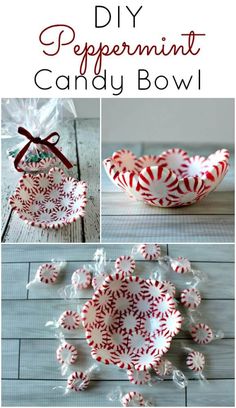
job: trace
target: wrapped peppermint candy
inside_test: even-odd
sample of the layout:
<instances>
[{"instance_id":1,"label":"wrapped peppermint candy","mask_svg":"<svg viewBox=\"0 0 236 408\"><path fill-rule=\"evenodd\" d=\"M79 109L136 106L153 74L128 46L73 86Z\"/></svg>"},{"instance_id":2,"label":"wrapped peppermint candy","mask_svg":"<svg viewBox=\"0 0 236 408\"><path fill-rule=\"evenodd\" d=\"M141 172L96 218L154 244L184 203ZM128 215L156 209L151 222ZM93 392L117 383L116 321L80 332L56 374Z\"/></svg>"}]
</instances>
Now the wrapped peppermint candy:
<instances>
[{"instance_id":1,"label":"wrapped peppermint candy","mask_svg":"<svg viewBox=\"0 0 236 408\"><path fill-rule=\"evenodd\" d=\"M153 406L153 405L151 400L146 400L142 394L140 392L136 391L125 392L120 388L122 387L117 387L111 391L107 396L107 399L112 402L118 402L124 407L129 407L136 406L134 407L141 406Z\"/></svg>"},{"instance_id":2,"label":"wrapped peppermint candy","mask_svg":"<svg viewBox=\"0 0 236 408\"><path fill-rule=\"evenodd\" d=\"M198 308L201 302L201 295L198 289L194 288L190 288L183 290L180 294L180 301L183 306L191 310Z\"/></svg>"},{"instance_id":3,"label":"wrapped peppermint candy","mask_svg":"<svg viewBox=\"0 0 236 408\"><path fill-rule=\"evenodd\" d=\"M147 383L151 380L151 376L149 372L150 371L138 371L132 368L132 369L127 370L127 374L129 381L133 384L138 385L142 385Z\"/></svg>"},{"instance_id":4,"label":"wrapped peppermint candy","mask_svg":"<svg viewBox=\"0 0 236 408\"><path fill-rule=\"evenodd\" d=\"M71 277L71 283L70 285L66 285L64 288L59 290L59 293L63 298L68 299L78 298L81 290L89 288L91 286L92 276L88 266L84 265L82 268L78 268L78 269L74 271Z\"/></svg>"},{"instance_id":5,"label":"wrapped peppermint candy","mask_svg":"<svg viewBox=\"0 0 236 408\"><path fill-rule=\"evenodd\" d=\"M81 323L81 317L78 311L69 309L66 309L60 316L57 320L48 321L45 325L46 327L50 327L53 329L57 330L58 333L60 333L56 336L60 338L61 334L61 332L66 332L68 333L74 331L78 329Z\"/></svg>"},{"instance_id":6,"label":"wrapped peppermint candy","mask_svg":"<svg viewBox=\"0 0 236 408\"><path fill-rule=\"evenodd\" d=\"M191 272L191 265L188 259L180 256L178 258L174 259L171 260L170 263L172 270L177 273L182 274L186 273Z\"/></svg>"},{"instance_id":7,"label":"wrapped peppermint candy","mask_svg":"<svg viewBox=\"0 0 236 408\"><path fill-rule=\"evenodd\" d=\"M96 291L102 284L107 276L111 273L112 266L111 261L108 261L107 258L105 250L102 248L98 249L97 249L94 255L94 262L92 266L93 275L92 282L93 289Z\"/></svg>"},{"instance_id":8,"label":"wrapped peppermint candy","mask_svg":"<svg viewBox=\"0 0 236 408\"><path fill-rule=\"evenodd\" d=\"M63 142L62 137L65 132L66 121L69 127L69 121L73 120L76 116L76 112L72 99L56 98L49 99L39 98L11 98L2 100L2 137L15 139L17 143L7 150L7 154L14 166L15 170L22 172L36 172L49 169L56 166L66 166L69 170L73 166L66 157L69 153L68 146L70 146L69 139Z\"/></svg>"},{"instance_id":9,"label":"wrapped peppermint candy","mask_svg":"<svg viewBox=\"0 0 236 408\"><path fill-rule=\"evenodd\" d=\"M66 264L66 262L53 259L52 258L51 262L43 263L45 264L40 265L36 272L34 279L27 284L25 288L29 289L32 287L39 287L45 285L54 285L58 280L60 273L65 270Z\"/></svg>"},{"instance_id":10,"label":"wrapped peppermint candy","mask_svg":"<svg viewBox=\"0 0 236 408\"><path fill-rule=\"evenodd\" d=\"M78 358L78 352L77 348L73 345L64 340L64 336L60 336L60 344L57 349L56 352L56 357L58 362L61 366L61 372L63 376L67 373L68 370L71 365L75 364Z\"/></svg>"},{"instance_id":11,"label":"wrapped peppermint candy","mask_svg":"<svg viewBox=\"0 0 236 408\"><path fill-rule=\"evenodd\" d=\"M155 243L151 244L151 243L149 244L141 244L139 247L139 251L145 260L151 260L149 261L158 260L161 256L161 249L159 244Z\"/></svg>"},{"instance_id":12,"label":"wrapped peppermint candy","mask_svg":"<svg viewBox=\"0 0 236 408\"><path fill-rule=\"evenodd\" d=\"M193 310L192 310L190 311L189 311L185 320L184 327L184 329L188 330L194 342L200 345L205 345L210 343L215 340L221 339L225 336L222 330L214 330L207 322L206 324L202 318L201 313Z\"/></svg>"},{"instance_id":13,"label":"wrapped peppermint candy","mask_svg":"<svg viewBox=\"0 0 236 408\"><path fill-rule=\"evenodd\" d=\"M155 365L154 370L158 380L163 380L167 378L171 377L174 383L177 387L178 388L182 389L186 387L188 382L186 377L183 372L173 365L169 360L164 357L162 357L159 362L159 363ZM152 382L155 383L157 379L153 378L152 377Z\"/></svg>"},{"instance_id":14,"label":"wrapped peppermint candy","mask_svg":"<svg viewBox=\"0 0 236 408\"><path fill-rule=\"evenodd\" d=\"M75 371L70 374L67 380L67 384L66 388L65 393L66 394L70 392L81 392L86 390L89 386L91 378L94 373L98 373L100 370L98 364L93 364L88 370L84 371Z\"/></svg>"},{"instance_id":15,"label":"wrapped peppermint candy","mask_svg":"<svg viewBox=\"0 0 236 408\"><path fill-rule=\"evenodd\" d=\"M85 371L81 371L81 370L74 371L68 376L66 386L60 386L52 388L55 390L62 389L65 396L66 395L72 392L80 393L81 392L86 391L90 384L91 379L93 375L99 373L100 369L100 367L96 363L91 366Z\"/></svg>"},{"instance_id":16,"label":"wrapped peppermint candy","mask_svg":"<svg viewBox=\"0 0 236 408\"><path fill-rule=\"evenodd\" d=\"M206 362L205 355L201 352L193 349L189 347L184 347L184 350L186 354L186 364L189 370L191 370L195 377L200 380L206 381L206 379L203 373L205 366Z\"/></svg>"},{"instance_id":17,"label":"wrapped peppermint candy","mask_svg":"<svg viewBox=\"0 0 236 408\"><path fill-rule=\"evenodd\" d=\"M124 255L119 257L118 257L115 262L115 268L117 273L120 273L126 276L131 276L135 269L136 265L136 263L134 257L129 255Z\"/></svg>"}]
</instances>

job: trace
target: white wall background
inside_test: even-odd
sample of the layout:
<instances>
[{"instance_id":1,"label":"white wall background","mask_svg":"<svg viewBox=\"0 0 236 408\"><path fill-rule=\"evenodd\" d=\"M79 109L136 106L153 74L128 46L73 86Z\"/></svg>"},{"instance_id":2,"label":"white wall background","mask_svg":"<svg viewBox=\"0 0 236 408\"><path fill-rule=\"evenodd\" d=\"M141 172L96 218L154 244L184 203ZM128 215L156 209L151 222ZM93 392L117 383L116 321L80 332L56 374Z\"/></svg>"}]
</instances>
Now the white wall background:
<instances>
[{"instance_id":1,"label":"white wall background","mask_svg":"<svg viewBox=\"0 0 236 408\"><path fill-rule=\"evenodd\" d=\"M102 99L102 134L103 142L129 143L142 142L159 142L170 143L170 146L181 143L198 144L218 144L220 147L234 143L234 99L228 99L166 99L113 99Z\"/></svg>"}]
</instances>

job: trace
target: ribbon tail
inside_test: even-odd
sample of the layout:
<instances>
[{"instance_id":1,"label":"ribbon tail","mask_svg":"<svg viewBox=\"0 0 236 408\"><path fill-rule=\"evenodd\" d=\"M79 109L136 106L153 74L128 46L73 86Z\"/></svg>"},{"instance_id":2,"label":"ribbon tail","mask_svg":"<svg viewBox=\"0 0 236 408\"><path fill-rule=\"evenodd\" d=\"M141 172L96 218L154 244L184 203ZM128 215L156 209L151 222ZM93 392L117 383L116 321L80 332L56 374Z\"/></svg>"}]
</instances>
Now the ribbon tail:
<instances>
[{"instance_id":1,"label":"ribbon tail","mask_svg":"<svg viewBox=\"0 0 236 408\"><path fill-rule=\"evenodd\" d=\"M45 145L49 147L49 148L62 162L67 168L68 169L72 168L73 166L69 160L65 157L57 147L49 142L44 142Z\"/></svg>"},{"instance_id":2,"label":"ribbon tail","mask_svg":"<svg viewBox=\"0 0 236 408\"><path fill-rule=\"evenodd\" d=\"M31 141L29 141L20 151L17 155L14 160L14 165L15 169L19 172L24 172L24 170L18 167L19 164L21 160L29 148L29 147L31 143Z\"/></svg>"}]
</instances>

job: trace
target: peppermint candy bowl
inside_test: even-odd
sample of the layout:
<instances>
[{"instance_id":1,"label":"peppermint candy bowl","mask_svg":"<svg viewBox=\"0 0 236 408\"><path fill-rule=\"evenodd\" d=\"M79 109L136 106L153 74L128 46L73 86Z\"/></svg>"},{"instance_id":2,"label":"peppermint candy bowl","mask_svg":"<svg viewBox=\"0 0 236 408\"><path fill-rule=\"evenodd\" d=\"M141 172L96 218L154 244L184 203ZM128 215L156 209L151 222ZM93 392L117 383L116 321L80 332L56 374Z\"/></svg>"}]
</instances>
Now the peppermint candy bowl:
<instances>
[{"instance_id":1,"label":"peppermint candy bowl","mask_svg":"<svg viewBox=\"0 0 236 408\"><path fill-rule=\"evenodd\" d=\"M112 157L105 159L103 163L107 173L113 183L132 198L154 206L165 207L176 207L189 205L201 200L217 187L223 179L229 168L229 152L225 149L218 150L206 158L202 156L189 157L187 153L183 150L178 148L174 148L162 153L158 156L148 155L137 158L131 151L123 149L113 153Z\"/></svg>"},{"instance_id":2,"label":"peppermint candy bowl","mask_svg":"<svg viewBox=\"0 0 236 408\"><path fill-rule=\"evenodd\" d=\"M127 276L117 273L114 275L109 275L93 296L84 306L82 310L82 323L85 329L85 334L88 344L91 348L91 354L93 358L100 362L107 364L113 364L121 368L129 370L133 369L141 371L145 371L156 366L161 358L169 349L173 338L180 331L182 320L181 314L176 308L176 304L173 298L168 294L166 289L162 283L154 280L145 280L135 276Z\"/></svg>"},{"instance_id":3,"label":"peppermint candy bowl","mask_svg":"<svg viewBox=\"0 0 236 408\"><path fill-rule=\"evenodd\" d=\"M56 229L72 223L81 217L83 217L85 213L87 186L85 182L77 180L71 177L66 176L62 170L58 168L52 168L47 174L41 173L35 176L31 174L26 174L21 177L19 181L14 194L9 198L9 202L13 210L23 221L32 226L36 226L42 228Z\"/></svg>"}]
</instances>

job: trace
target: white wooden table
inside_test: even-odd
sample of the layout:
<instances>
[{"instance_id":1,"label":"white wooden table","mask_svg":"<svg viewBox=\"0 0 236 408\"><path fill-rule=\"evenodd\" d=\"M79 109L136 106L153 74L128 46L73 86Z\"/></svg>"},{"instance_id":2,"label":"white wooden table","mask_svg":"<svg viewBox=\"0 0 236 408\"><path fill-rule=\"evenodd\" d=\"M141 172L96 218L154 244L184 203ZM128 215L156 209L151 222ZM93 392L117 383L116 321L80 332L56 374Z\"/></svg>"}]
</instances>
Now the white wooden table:
<instances>
[{"instance_id":1,"label":"white wooden table","mask_svg":"<svg viewBox=\"0 0 236 408\"><path fill-rule=\"evenodd\" d=\"M181 332L174 340L168 356L173 363L185 372L189 379L186 391L177 390L171 380L160 382L154 386L134 386L128 382L125 371L112 366L101 365L101 372L94 377L87 391L79 394L75 393L64 396L62 390L52 388L65 385L65 380L61 377L55 355L58 342L50 329L44 326L48 320L56 319L70 305L59 298L58 289L69 282L72 272L80 266L90 262L98 245L21 245L11 245L5 244L2 249L3 262L2 277L2 340L2 406L120 406L119 402L110 402L105 398L108 393L119 385L124 393L130 390L139 390L146 399L152 399L155 406L234 406L234 245L162 245L162 254L168 254L173 257L181 255L188 257L192 262L192 266L206 272L210 281L202 286L201 291L203 299L201 309L204 319L215 329L223 329L226 338L202 347L194 344L185 332ZM26 290L25 285L34 275L39 263L50 261L52 257L66 258L68 266L61 282L54 287ZM207 361L205 373L208 379L208 384L201 384L185 366L182 346L189 345L205 353ZM84 338L84 333L81 328L75 335L70 335L70 342L79 348L79 362L74 368L83 370L89 367L93 361L90 356L90 350ZM108 257L113 260L122 254L130 254L131 245L105 245ZM148 276L155 266L155 262L145 262L137 255L137 275ZM85 290L80 293L78 304L82 305L92 294L92 290ZM179 290L184 287L180 276L172 273L171 278Z\"/></svg>"},{"instance_id":2,"label":"white wooden table","mask_svg":"<svg viewBox=\"0 0 236 408\"><path fill-rule=\"evenodd\" d=\"M73 164L73 168L69 171L64 168L64 171L71 176L79 180L85 180L88 184L88 203L86 207L86 214L84 218L63 228L56 230L45 230L27 225L19 219L17 215L13 213L8 203L8 198L14 191L21 174L11 169L9 161L6 154L6 149L17 143L8 139L2 141L2 242L99 242L100 238L100 132L99 119L78 119L66 125L63 131L63 137L60 141L67 145L68 157Z\"/></svg>"},{"instance_id":3,"label":"white wooden table","mask_svg":"<svg viewBox=\"0 0 236 408\"><path fill-rule=\"evenodd\" d=\"M102 242L109 242L225 242L233 242L234 238L234 165L233 148L229 146L231 152L230 169L221 185L217 191L210 194L207 198L196 204L190 206L179 208L160 208L146 205L143 203L131 200L112 183L103 169L102 174ZM125 148L129 149L137 155L160 153L170 147L165 145L144 144L129 145L128 143ZM196 146L186 146L182 146L191 156L197 154L206 156L217 150L220 146L204 146L204 148ZM103 159L111 156L114 151L124 148L124 145L105 144L103 147Z\"/></svg>"}]
</instances>

